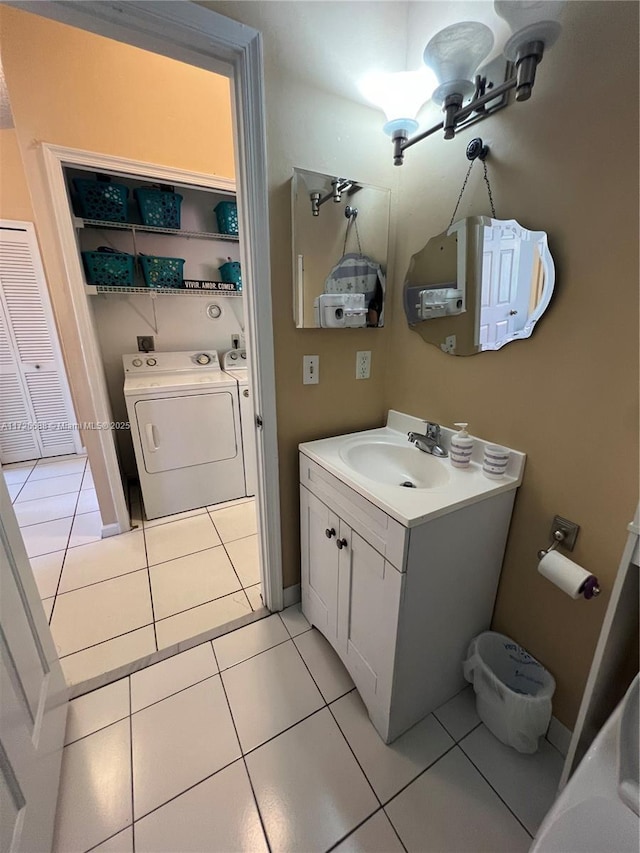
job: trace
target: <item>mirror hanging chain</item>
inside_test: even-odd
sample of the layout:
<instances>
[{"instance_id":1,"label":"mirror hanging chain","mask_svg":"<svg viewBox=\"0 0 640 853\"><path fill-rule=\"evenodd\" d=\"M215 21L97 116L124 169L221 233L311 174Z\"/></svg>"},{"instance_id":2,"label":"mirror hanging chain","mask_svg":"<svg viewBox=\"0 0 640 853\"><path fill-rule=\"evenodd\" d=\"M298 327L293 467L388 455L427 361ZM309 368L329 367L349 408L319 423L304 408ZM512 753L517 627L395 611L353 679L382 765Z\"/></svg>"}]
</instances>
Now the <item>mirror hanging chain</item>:
<instances>
[{"instance_id":1,"label":"mirror hanging chain","mask_svg":"<svg viewBox=\"0 0 640 853\"><path fill-rule=\"evenodd\" d=\"M352 225L355 229L358 248L358 254L362 257L362 252L358 226L357 221L357 209L347 207L345 210L345 215L348 220L345 235L343 247L343 257L346 253L347 243Z\"/></svg>"},{"instance_id":2,"label":"mirror hanging chain","mask_svg":"<svg viewBox=\"0 0 640 853\"><path fill-rule=\"evenodd\" d=\"M497 219L494 203L492 191L488 175L486 160L489 150L488 146L484 145L481 138L474 138L468 145L466 151L467 159L471 161L463 182L452 216L448 227L450 228L453 224L472 169L477 159L481 160L483 165L483 176L487 189L491 211L493 219Z\"/></svg>"}]
</instances>

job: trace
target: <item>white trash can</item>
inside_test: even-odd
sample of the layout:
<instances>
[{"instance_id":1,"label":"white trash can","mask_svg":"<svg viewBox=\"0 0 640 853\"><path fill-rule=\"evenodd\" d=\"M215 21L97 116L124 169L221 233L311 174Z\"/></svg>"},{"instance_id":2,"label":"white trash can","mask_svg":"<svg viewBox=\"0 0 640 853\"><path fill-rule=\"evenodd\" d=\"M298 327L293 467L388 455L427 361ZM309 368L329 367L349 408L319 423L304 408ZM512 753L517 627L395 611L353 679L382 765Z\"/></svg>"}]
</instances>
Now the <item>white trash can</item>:
<instances>
[{"instance_id":1,"label":"white trash can","mask_svg":"<svg viewBox=\"0 0 640 853\"><path fill-rule=\"evenodd\" d=\"M507 636L495 632L487 631L477 636L470 644L464 667L464 676L474 687L478 715L485 725L499 740L523 753L533 753L537 751L539 737L546 732L551 718L552 706L551 700L556 687L554 677L534 658L524 649Z\"/></svg>"}]
</instances>

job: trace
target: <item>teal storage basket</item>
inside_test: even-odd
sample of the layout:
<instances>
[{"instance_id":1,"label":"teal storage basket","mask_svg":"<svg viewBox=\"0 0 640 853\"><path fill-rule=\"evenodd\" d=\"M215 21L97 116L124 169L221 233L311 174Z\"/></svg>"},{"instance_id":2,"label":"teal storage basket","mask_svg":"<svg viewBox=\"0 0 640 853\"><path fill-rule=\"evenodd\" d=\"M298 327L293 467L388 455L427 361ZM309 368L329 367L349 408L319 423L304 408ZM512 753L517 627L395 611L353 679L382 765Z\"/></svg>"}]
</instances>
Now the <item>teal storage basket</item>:
<instances>
[{"instance_id":1,"label":"teal storage basket","mask_svg":"<svg viewBox=\"0 0 640 853\"><path fill-rule=\"evenodd\" d=\"M181 222L181 205L183 197L177 193L148 188L135 188L134 194L140 210L141 220L144 225L164 228L179 229Z\"/></svg>"},{"instance_id":2,"label":"teal storage basket","mask_svg":"<svg viewBox=\"0 0 640 853\"><path fill-rule=\"evenodd\" d=\"M222 201L214 209L217 221L219 233L227 235L238 236L238 221L237 206L236 202Z\"/></svg>"},{"instance_id":3,"label":"teal storage basket","mask_svg":"<svg viewBox=\"0 0 640 853\"><path fill-rule=\"evenodd\" d=\"M134 286L134 256L125 253L90 251L83 251L82 256L88 284L95 285L121 287Z\"/></svg>"},{"instance_id":4,"label":"teal storage basket","mask_svg":"<svg viewBox=\"0 0 640 853\"><path fill-rule=\"evenodd\" d=\"M183 268L185 260L180 258L140 255L139 257L145 282L148 287L153 288L181 288L184 286L183 279Z\"/></svg>"},{"instance_id":5,"label":"teal storage basket","mask_svg":"<svg viewBox=\"0 0 640 853\"><path fill-rule=\"evenodd\" d=\"M229 283L237 283L240 290L242 287L241 268L239 262L229 261L219 267L219 271L222 282Z\"/></svg>"},{"instance_id":6,"label":"teal storage basket","mask_svg":"<svg viewBox=\"0 0 640 853\"><path fill-rule=\"evenodd\" d=\"M84 218L103 221L120 222L127 222L128 207L127 203L129 190L126 186L114 183L74 177L73 183L77 196L80 215Z\"/></svg>"}]
</instances>

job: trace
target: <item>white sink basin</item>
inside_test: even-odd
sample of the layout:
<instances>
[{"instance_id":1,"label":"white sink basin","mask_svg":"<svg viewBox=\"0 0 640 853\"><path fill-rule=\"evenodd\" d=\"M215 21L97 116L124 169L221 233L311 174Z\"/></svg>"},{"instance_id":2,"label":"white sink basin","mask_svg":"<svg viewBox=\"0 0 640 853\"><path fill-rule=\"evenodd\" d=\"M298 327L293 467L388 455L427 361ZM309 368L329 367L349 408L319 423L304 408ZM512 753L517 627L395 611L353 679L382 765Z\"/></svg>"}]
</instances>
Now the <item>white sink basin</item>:
<instances>
[{"instance_id":1,"label":"white sink basin","mask_svg":"<svg viewBox=\"0 0 640 853\"><path fill-rule=\"evenodd\" d=\"M429 489L443 486L450 480L450 470L447 466L448 460L434 457L407 443L401 445L395 441L381 439L375 440L367 439L350 442L339 451L343 461L356 472L382 484L408 488Z\"/></svg>"},{"instance_id":2,"label":"white sink basin","mask_svg":"<svg viewBox=\"0 0 640 853\"><path fill-rule=\"evenodd\" d=\"M405 527L411 527L503 492L515 490L521 483L526 455L511 449L506 475L500 480L488 480L482 473L483 452L487 442L476 437L471 463L465 470L452 467L450 457L440 458L423 452L408 441L408 432L425 433L426 422L411 416L389 410L386 427L302 443L299 448L301 452ZM441 429L441 445L448 450L454 431L443 425Z\"/></svg>"}]
</instances>

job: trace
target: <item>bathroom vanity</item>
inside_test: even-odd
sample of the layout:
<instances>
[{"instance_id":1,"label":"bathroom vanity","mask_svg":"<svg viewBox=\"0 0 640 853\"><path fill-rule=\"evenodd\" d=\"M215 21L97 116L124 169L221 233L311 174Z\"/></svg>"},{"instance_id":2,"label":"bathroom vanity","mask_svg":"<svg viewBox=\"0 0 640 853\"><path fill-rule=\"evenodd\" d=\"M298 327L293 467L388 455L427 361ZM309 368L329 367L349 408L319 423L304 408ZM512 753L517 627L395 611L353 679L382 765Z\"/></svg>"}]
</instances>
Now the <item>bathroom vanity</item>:
<instances>
[{"instance_id":1,"label":"bathroom vanity","mask_svg":"<svg viewBox=\"0 0 640 853\"><path fill-rule=\"evenodd\" d=\"M490 626L514 499L524 470L525 455L512 450L506 475L498 481L485 478L480 469L485 442L476 438L471 465L466 471L452 467L449 458L439 459L422 452L407 441L408 432L425 432L425 422L390 410L386 428L300 444L300 465L302 610L309 621L329 640L350 673L377 730L385 742L391 742L416 722L452 697L464 686L462 664L470 639ZM442 427L442 444L447 450L453 431Z\"/></svg>"}]
</instances>

